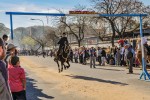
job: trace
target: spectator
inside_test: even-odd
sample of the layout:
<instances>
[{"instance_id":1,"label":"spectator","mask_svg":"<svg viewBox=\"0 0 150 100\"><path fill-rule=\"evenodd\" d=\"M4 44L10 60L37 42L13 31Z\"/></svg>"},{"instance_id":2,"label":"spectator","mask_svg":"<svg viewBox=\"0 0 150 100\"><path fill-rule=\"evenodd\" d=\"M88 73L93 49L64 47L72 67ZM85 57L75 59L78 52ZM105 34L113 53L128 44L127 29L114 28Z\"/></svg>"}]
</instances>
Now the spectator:
<instances>
[{"instance_id":1,"label":"spectator","mask_svg":"<svg viewBox=\"0 0 150 100\"><path fill-rule=\"evenodd\" d=\"M72 63L73 61L73 50L71 48L70 51L69 57L71 61Z\"/></svg>"},{"instance_id":2,"label":"spectator","mask_svg":"<svg viewBox=\"0 0 150 100\"><path fill-rule=\"evenodd\" d=\"M12 44L8 44L7 49L6 56L4 60L6 64L6 66L7 68L9 63L10 65L10 59L13 55L14 57L16 52L16 47L18 47Z\"/></svg>"},{"instance_id":3,"label":"spectator","mask_svg":"<svg viewBox=\"0 0 150 100\"><path fill-rule=\"evenodd\" d=\"M90 51L90 67L91 69L93 65L93 68L97 68L95 67L96 55L96 50L94 48L93 46Z\"/></svg>"},{"instance_id":4,"label":"spectator","mask_svg":"<svg viewBox=\"0 0 150 100\"><path fill-rule=\"evenodd\" d=\"M124 47L120 47L121 59L121 65L120 63L121 67L123 64L125 66L124 56L125 48Z\"/></svg>"},{"instance_id":5,"label":"spectator","mask_svg":"<svg viewBox=\"0 0 150 100\"><path fill-rule=\"evenodd\" d=\"M84 46L83 48L83 64L86 65L86 60L88 57L88 53L86 48Z\"/></svg>"},{"instance_id":6,"label":"spectator","mask_svg":"<svg viewBox=\"0 0 150 100\"><path fill-rule=\"evenodd\" d=\"M6 41L8 40L8 35L4 34L2 37L5 45L6 47L7 45Z\"/></svg>"},{"instance_id":7,"label":"spectator","mask_svg":"<svg viewBox=\"0 0 150 100\"><path fill-rule=\"evenodd\" d=\"M51 49L50 51L50 55L52 58L53 54L53 51Z\"/></svg>"},{"instance_id":8,"label":"spectator","mask_svg":"<svg viewBox=\"0 0 150 100\"><path fill-rule=\"evenodd\" d=\"M74 54L75 63L78 63L78 59L79 55L78 49L75 49Z\"/></svg>"},{"instance_id":9,"label":"spectator","mask_svg":"<svg viewBox=\"0 0 150 100\"><path fill-rule=\"evenodd\" d=\"M20 62L19 57L15 56L14 55L11 59L11 65L8 66L9 75L9 79L8 80L12 94L13 98L13 100L26 100L26 91L25 93L26 87L26 81L24 69L20 67Z\"/></svg>"},{"instance_id":10,"label":"spectator","mask_svg":"<svg viewBox=\"0 0 150 100\"><path fill-rule=\"evenodd\" d=\"M97 56L98 54L98 60L100 66L101 64L101 54L102 50L99 46L98 49L97 54L98 52Z\"/></svg>"},{"instance_id":11,"label":"spectator","mask_svg":"<svg viewBox=\"0 0 150 100\"><path fill-rule=\"evenodd\" d=\"M128 41L125 37L124 41L124 45L128 44Z\"/></svg>"},{"instance_id":12,"label":"spectator","mask_svg":"<svg viewBox=\"0 0 150 100\"><path fill-rule=\"evenodd\" d=\"M116 58L117 48L119 47L115 46L113 49L113 54L115 61L115 65L117 62L117 56Z\"/></svg>"},{"instance_id":13,"label":"spectator","mask_svg":"<svg viewBox=\"0 0 150 100\"><path fill-rule=\"evenodd\" d=\"M128 61L129 73L130 74L134 73L133 72L133 62L135 54L135 53L131 45L127 44L126 48L128 51L127 57Z\"/></svg>"},{"instance_id":14,"label":"spectator","mask_svg":"<svg viewBox=\"0 0 150 100\"><path fill-rule=\"evenodd\" d=\"M117 48L116 57L116 66L119 66L121 61L121 57L120 50L121 49Z\"/></svg>"},{"instance_id":15,"label":"spectator","mask_svg":"<svg viewBox=\"0 0 150 100\"><path fill-rule=\"evenodd\" d=\"M79 55L80 53L79 60L82 65L83 63L83 48L81 46L79 53L80 51Z\"/></svg>"},{"instance_id":16,"label":"spectator","mask_svg":"<svg viewBox=\"0 0 150 100\"><path fill-rule=\"evenodd\" d=\"M3 61L3 60L5 56L5 49L3 40L0 38L0 99L3 100L12 100L11 94L9 90L9 86L7 82L8 78L6 66L4 62Z\"/></svg>"},{"instance_id":17,"label":"spectator","mask_svg":"<svg viewBox=\"0 0 150 100\"><path fill-rule=\"evenodd\" d=\"M106 57L106 53L104 48L103 48L101 53L102 57L101 56L102 61L101 65L104 66L105 66Z\"/></svg>"}]
</instances>

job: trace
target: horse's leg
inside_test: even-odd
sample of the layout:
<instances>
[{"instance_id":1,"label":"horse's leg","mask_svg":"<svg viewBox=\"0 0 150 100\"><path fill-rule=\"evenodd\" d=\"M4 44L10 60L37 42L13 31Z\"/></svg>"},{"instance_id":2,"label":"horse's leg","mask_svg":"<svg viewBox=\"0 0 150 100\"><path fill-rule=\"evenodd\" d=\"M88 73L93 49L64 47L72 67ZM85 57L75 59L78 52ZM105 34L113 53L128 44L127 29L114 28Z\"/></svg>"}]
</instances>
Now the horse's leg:
<instances>
[{"instance_id":1,"label":"horse's leg","mask_svg":"<svg viewBox=\"0 0 150 100\"><path fill-rule=\"evenodd\" d=\"M66 62L66 63L69 65L65 67L69 68L70 66L68 59Z\"/></svg>"},{"instance_id":2,"label":"horse's leg","mask_svg":"<svg viewBox=\"0 0 150 100\"><path fill-rule=\"evenodd\" d=\"M63 70L64 62L62 60L61 63L61 73Z\"/></svg>"},{"instance_id":3,"label":"horse's leg","mask_svg":"<svg viewBox=\"0 0 150 100\"><path fill-rule=\"evenodd\" d=\"M65 63L64 66L65 71L67 69Z\"/></svg>"},{"instance_id":4,"label":"horse's leg","mask_svg":"<svg viewBox=\"0 0 150 100\"><path fill-rule=\"evenodd\" d=\"M58 67L58 70L60 74L60 68L58 60L56 63L57 63Z\"/></svg>"}]
</instances>

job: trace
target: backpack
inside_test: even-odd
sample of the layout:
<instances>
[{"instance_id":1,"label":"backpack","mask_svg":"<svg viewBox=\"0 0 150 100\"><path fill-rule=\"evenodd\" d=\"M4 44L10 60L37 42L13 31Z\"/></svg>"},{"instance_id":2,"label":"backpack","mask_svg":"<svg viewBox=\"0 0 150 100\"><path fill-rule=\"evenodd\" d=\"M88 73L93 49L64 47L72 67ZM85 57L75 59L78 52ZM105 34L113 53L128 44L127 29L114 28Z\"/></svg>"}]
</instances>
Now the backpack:
<instances>
[{"instance_id":1,"label":"backpack","mask_svg":"<svg viewBox=\"0 0 150 100\"><path fill-rule=\"evenodd\" d=\"M133 57L133 54L131 50L129 50L127 54L127 59L129 59Z\"/></svg>"}]
</instances>

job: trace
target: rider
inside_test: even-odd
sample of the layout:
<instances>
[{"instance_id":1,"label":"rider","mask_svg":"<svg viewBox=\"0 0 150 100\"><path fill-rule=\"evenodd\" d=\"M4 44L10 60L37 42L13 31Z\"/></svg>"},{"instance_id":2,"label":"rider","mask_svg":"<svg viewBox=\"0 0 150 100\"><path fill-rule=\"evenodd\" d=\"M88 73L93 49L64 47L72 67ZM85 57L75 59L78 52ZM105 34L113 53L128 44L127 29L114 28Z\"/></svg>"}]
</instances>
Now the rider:
<instances>
[{"instance_id":1,"label":"rider","mask_svg":"<svg viewBox=\"0 0 150 100\"><path fill-rule=\"evenodd\" d=\"M57 44L59 44L59 49L57 53L57 58L60 54L61 49L62 50L66 43L66 45L69 45L68 38L67 40L66 33L64 31L63 35Z\"/></svg>"}]
</instances>

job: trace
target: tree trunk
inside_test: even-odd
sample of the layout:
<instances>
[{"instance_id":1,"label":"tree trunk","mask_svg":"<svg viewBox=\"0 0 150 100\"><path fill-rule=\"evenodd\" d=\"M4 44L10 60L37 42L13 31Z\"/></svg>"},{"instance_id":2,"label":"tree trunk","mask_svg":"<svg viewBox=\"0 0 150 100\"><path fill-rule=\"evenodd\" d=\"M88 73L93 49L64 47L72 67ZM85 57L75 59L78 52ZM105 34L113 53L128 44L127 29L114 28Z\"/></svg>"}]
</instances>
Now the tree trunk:
<instances>
[{"instance_id":1,"label":"tree trunk","mask_svg":"<svg viewBox=\"0 0 150 100\"><path fill-rule=\"evenodd\" d=\"M81 45L81 41L79 39L78 41L78 47L82 46Z\"/></svg>"},{"instance_id":2,"label":"tree trunk","mask_svg":"<svg viewBox=\"0 0 150 100\"><path fill-rule=\"evenodd\" d=\"M44 45L42 45L42 52L44 52Z\"/></svg>"},{"instance_id":3,"label":"tree trunk","mask_svg":"<svg viewBox=\"0 0 150 100\"><path fill-rule=\"evenodd\" d=\"M114 32L111 39L112 47L114 47Z\"/></svg>"},{"instance_id":4,"label":"tree trunk","mask_svg":"<svg viewBox=\"0 0 150 100\"><path fill-rule=\"evenodd\" d=\"M112 38L111 39L112 47L114 47L114 43L115 33L115 29L114 25L112 21L110 21L112 29Z\"/></svg>"}]
</instances>

